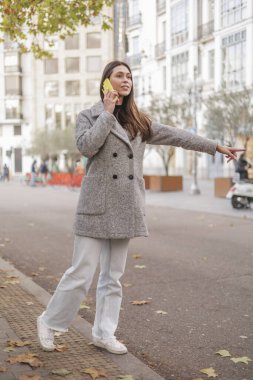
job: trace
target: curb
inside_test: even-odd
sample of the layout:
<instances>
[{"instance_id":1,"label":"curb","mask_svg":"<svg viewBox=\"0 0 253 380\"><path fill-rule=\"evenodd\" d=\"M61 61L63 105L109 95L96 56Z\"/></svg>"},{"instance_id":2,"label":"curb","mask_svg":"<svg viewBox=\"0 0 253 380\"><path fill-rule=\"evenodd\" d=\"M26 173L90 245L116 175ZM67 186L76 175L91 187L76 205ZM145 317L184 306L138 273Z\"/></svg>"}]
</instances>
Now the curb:
<instances>
[{"instance_id":1,"label":"curb","mask_svg":"<svg viewBox=\"0 0 253 380\"><path fill-rule=\"evenodd\" d=\"M143 363L133 355L129 353L125 355L113 355L105 351L104 350L103 354L116 364L123 372L128 373L140 380L165 380L163 378ZM11 264L0 257L0 268L4 270L10 271L19 277L20 282L20 286L27 292L34 296L45 308L51 296L51 295L37 284L30 278L22 273ZM78 315L73 322L72 325L75 328L87 339L91 341L92 337L91 332L92 325L86 321Z\"/></svg>"}]
</instances>

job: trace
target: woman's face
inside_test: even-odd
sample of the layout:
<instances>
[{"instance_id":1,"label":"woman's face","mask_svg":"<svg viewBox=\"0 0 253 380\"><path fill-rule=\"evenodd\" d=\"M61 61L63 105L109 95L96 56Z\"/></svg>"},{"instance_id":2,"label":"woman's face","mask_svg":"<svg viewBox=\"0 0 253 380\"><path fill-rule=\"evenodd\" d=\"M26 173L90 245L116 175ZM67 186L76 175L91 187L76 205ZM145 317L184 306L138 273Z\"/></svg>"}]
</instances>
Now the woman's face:
<instances>
[{"instance_id":1,"label":"woman's face","mask_svg":"<svg viewBox=\"0 0 253 380\"><path fill-rule=\"evenodd\" d=\"M115 67L112 72L109 78L114 89L118 92L120 97L127 96L130 94L132 87L132 76L127 67L123 65L118 65L120 66Z\"/></svg>"}]
</instances>

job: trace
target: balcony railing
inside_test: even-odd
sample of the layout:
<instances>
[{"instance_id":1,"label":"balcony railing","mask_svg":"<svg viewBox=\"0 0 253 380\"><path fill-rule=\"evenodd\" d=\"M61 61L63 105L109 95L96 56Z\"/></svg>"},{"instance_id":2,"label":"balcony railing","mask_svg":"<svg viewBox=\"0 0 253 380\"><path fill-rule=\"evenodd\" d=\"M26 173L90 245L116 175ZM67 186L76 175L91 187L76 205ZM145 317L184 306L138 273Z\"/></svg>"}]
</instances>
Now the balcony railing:
<instances>
[{"instance_id":1,"label":"balcony railing","mask_svg":"<svg viewBox=\"0 0 253 380\"><path fill-rule=\"evenodd\" d=\"M160 43L155 45L155 57L158 58L163 58L161 57L165 56L166 44L166 42L164 41Z\"/></svg>"},{"instance_id":2,"label":"balcony railing","mask_svg":"<svg viewBox=\"0 0 253 380\"><path fill-rule=\"evenodd\" d=\"M133 68L133 67L140 66L141 64L141 53L136 54L131 56L128 56L126 59L128 64Z\"/></svg>"},{"instance_id":3,"label":"balcony railing","mask_svg":"<svg viewBox=\"0 0 253 380\"><path fill-rule=\"evenodd\" d=\"M198 26L198 39L201 39L206 38L212 36L212 35L214 31L214 20L209 21L209 22Z\"/></svg>"},{"instance_id":4,"label":"balcony railing","mask_svg":"<svg viewBox=\"0 0 253 380\"><path fill-rule=\"evenodd\" d=\"M141 24L142 22L142 16L141 12L139 12L132 16L127 19L127 27L130 28L135 27Z\"/></svg>"},{"instance_id":5,"label":"balcony railing","mask_svg":"<svg viewBox=\"0 0 253 380\"><path fill-rule=\"evenodd\" d=\"M166 0L156 0L156 5L157 13L159 14L165 11L166 11Z\"/></svg>"}]
</instances>

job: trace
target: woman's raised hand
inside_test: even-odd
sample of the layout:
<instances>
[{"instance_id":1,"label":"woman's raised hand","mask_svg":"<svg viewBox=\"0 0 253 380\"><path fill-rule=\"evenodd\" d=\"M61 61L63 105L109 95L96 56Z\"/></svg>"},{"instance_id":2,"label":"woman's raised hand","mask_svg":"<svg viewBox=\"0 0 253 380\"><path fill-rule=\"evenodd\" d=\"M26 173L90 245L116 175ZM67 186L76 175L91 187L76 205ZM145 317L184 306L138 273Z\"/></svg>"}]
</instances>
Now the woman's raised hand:
<instances>
[{"instance_id":1,"label":"woman's raised hand","mask_svg":"<svg viewBox=\"0 0 253 380\"><path fill-rule=\"evenodd\" d=\"M119 97L119 95L117 91L113 90L114 91L106 91L104 95L103 104L104 102L104 107L105 111L112 113L114 112L116 102L118 101Z\"/></svg>"},{"instance_id":2,"label":"woman's raised hand","mask_svg":"<svg viewBox=\"0 0 253 380\"><path fill-rule=\"evenodd\" d=\"M227 163L231 161L232 160L237 159L237 152L243 152L247 150L243 148L241 148L241 149L229 147L222 146L217 144L216 151L222 154L226 155L227 161Z\"/></svg>"}]
</instances>

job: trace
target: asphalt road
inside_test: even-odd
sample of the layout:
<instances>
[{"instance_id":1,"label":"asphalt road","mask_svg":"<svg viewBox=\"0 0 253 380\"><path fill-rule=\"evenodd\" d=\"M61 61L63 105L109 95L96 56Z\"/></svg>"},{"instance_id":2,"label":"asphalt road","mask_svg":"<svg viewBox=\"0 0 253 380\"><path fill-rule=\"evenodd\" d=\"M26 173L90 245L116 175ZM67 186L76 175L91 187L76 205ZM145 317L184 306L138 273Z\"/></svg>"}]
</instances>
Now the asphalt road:
<instances>
[{"instance_id":1,"label":"asphalt road","mask_svg":"<svg viewBox=\"0 0 253 380\"><path fill-rule=\"evenodd\" d=\"M253 380L253 361L247 364L235 363L228 358L223 358L214 353L224 348L229 351L233 357L248 357L253 360L253 268L253 220L246 218L236 218L225 216L163 207L147 206L147 219L150 234L149 238L138 238L131 240L126 271L122 280L124 294L120 322L117 336L126 344L131 352L150 366L167 380L178 380L207 379L206 375L199 373L201 369L213 367L218 375L218 380ZM11 183L0 183L0 253L3 258L9 260L22 272L33 277L34 281L52 293L62 273L67 269L71 262L73 237L72 228L78 192L65 189L39 188L31 188L24 185ZM91 309L81 309L80 314L90 322L94 320L96 275L86 303ZM149 303L140 306L132 305L132 300L145 300ZM135 265L146 266L135 269ZM168 314L160 314L156 311L161 311ZM141 255L135 259L133 255Z\"/></svg>"}]
</instances>

